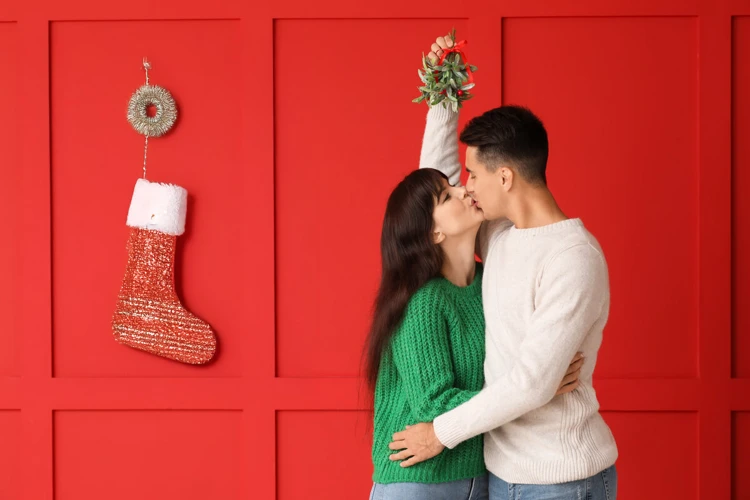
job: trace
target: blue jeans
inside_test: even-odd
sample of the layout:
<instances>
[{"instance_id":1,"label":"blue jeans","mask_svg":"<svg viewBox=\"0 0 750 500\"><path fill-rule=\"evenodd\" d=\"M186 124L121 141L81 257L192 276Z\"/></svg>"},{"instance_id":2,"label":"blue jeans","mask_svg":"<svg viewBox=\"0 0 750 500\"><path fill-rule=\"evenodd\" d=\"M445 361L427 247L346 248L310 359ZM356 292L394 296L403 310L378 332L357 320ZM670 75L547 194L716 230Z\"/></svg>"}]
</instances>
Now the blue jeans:
<instances>
[{"instance_id":1,"label":"blue jeans","mask_svg":"<svg viewBox=\"0 0 750 500\"><path fill-rule=\"evenodd\" d=\"M486 475L475 478L435 484L423 483L399 483L383 484L375 483L371 491L370 500L488 500L488 477Z\"/></svg>"},{"instance_id":2,"label":"blue jeans","mask_svg":"<svg viewBox=\"0 0 750 500\"><path fill-rule=\"evenodd\" d=\"M489 478L489 499L495 500L615 500L617 495L617 473L615 465L591 477L581 480L551 485L532 485L508 483L490 473Z\"/></svg>"}]
</instances>

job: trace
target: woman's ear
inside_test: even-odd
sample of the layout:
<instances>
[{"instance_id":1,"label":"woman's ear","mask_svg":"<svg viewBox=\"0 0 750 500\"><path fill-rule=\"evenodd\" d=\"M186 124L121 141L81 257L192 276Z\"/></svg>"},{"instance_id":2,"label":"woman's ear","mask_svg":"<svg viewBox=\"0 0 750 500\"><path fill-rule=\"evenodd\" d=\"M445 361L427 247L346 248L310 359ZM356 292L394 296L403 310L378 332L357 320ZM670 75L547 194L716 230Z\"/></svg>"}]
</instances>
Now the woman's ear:
<instances>
[{"instance_id":1,"label":"woman's ear","mask_svg":"<svg viewBox=\"0 0 750 500\"><path fill-rule=\"evenodd\" d=\"M445 234L439 231L434 231L433 234L433 241L436 245L441 243L445 238Z\"/></svg>"}]
</instances>

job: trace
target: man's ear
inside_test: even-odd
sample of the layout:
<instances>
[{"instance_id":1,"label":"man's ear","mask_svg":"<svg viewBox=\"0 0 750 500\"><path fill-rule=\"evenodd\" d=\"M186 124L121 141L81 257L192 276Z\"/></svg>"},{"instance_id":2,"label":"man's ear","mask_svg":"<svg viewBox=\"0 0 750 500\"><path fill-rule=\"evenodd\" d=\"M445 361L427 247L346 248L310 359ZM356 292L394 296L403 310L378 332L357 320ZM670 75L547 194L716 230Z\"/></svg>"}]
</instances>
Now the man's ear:
<instances>
[{"instance_id":1,"label":"man's ear","mask_svg":"<svg viewBox=\"0 0 750 500\"><path fill-rule=\"evenodd\" d=\"M502 186L506 191L511 188L514 180L515 174L511 168L503 166L498 169L497 173L500 177L500 181Z\"/></svg>"}]
</instances>

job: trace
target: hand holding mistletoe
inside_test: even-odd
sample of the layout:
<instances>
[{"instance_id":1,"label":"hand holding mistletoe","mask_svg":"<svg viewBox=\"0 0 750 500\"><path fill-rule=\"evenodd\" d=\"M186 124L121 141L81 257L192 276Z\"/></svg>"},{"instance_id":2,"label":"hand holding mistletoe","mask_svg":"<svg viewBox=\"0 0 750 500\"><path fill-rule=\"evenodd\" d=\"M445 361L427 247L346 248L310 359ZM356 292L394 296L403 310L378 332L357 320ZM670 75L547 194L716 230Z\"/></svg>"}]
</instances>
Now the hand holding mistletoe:
<instances>
[{"instance_id":1,"label":"hand holding mistletoe","mask_svg":"<svg viewBox=\"0 0 750 500\"><path fill-rule=\"evenodd\" d=\"M477 70L476 66L469 64L461 49L468 43L464 40L455 42L455 28L449 35L437 38L436 42L432 44L430 53L426 56L422 55L423 69L419 69L418 73L423 85L418 88L422 94L411 102L417 103L426 101L430 107L440 104L445 108L447 103L456 111L461 108L464 101L473 97L469 90L474 87L473 78L473 72Z\"/></svg>"}]
</instances>

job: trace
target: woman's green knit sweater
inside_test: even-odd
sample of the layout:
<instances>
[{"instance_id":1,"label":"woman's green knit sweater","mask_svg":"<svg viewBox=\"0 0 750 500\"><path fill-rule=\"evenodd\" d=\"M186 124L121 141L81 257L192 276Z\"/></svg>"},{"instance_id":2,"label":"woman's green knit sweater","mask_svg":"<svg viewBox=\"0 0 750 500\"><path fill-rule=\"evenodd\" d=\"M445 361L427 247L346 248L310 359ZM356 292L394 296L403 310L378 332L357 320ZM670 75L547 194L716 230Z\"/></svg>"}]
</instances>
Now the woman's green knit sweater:
<instances>
[{"instance_id":1,"label":"woman's green knit sweater","mask_svg":"<svg viewBox=\"0 0 750 500\"><path fill-rule=\"evenodd\" d=\"M393 453L388 446L394 433L404 430L405 426L422 422L428 422L468 400L482 389L485 351L485 325L481 299L482 265L477 263L475 279L466 287L458 287L443 277L433 279L416 292L409 301L401 324L381 360L375 392L372 460L374 467L373 481L377 483L411 482L434 483L453 481L480 476L486 473L483 454L483 436L478 436L460 444L453 449L446 449L437 457L407 468L400 467L400 462L390 460L389 455Z\"/></svg>"}]
</instances>

